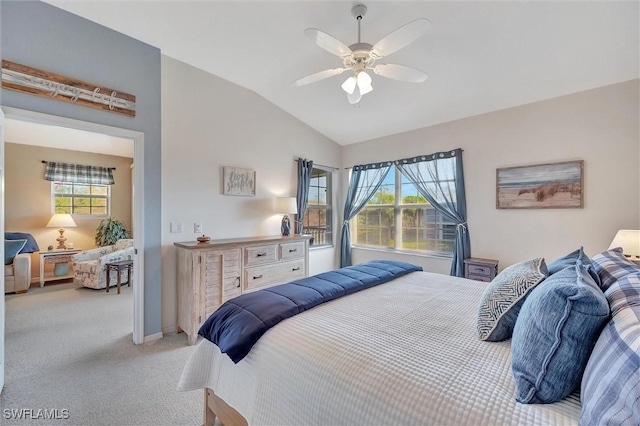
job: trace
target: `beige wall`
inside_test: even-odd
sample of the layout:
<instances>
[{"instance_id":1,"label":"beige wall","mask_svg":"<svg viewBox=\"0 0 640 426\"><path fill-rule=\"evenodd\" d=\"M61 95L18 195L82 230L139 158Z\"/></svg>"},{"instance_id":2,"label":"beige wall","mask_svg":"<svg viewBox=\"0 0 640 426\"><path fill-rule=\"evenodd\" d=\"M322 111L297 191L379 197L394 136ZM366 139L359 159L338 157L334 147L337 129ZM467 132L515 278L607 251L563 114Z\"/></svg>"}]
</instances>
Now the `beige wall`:
<instances>
[{"instance_id":1,"label":"beige wall","mask_svg":"<svg viewBox=\"0 0 640 426\"><path fill-rule=\"evenodd\" d=\"M215 76L163 55L162 60L162 297L162 329L165 334L176 330L176 254L172 243L180 241L194 241L197 236L193 231L194 222L202 222L204 233L214 239L279 234L281 216L273 211L275 196L295 196L297 179L295 158L301 157L310 159L321 165L340 166L340 147L336 144L255 93ZM222 196L222 166L231 166L255 169L257 184L255 197ZM314 274L335 268L335 248L323 248L310 252L310 273ZM334 205L338 200L340 172L334 175ZM171 221L182 222L183 233L170 233ZM343 210L336 204L334 219L337 224L337 212Z\"/></svg>"},{"instance_id":2,"label":"beige wall","mask_svg":"<svg viewBox=\"0 0 640 426\"><path fill-rule=\"evenodd\" d=\"M114 174L116 184L111 187L111 216L123 221L131 230L131 165L134 160L130 158L18 144L8 140L5 144L5 232L27 232L33 235L42 251L46 251L49 245L57 245L56 239L59 235L56 229L45 227L51 217L51 182L44 180L45 165L41 160L101 166L116 167ZM95 230L101 219L88 219L74 218L78 227L65 229L66 242L73 242L75 248L88 249L95 247L94 240ZM32 254L32 281L37 281L39 277L39 257Z\"/></svg>"},{"instance_id":3,"label":"beige wall","mask_svg":"<svg viewBox=\"0 0 640 426\"><path fill-rule=\"evenodd\" d=\"M348 166L462 148L465 174L468 218L473 256L500 259L500 269L524 259L539 256L552 260L582 245L590 256L607 248L619 228L640 229L640 181L639 80L627 82L495 112L343 147L342 152L343 166ZM495 208L495 168L544 163L568 160L584 160L584 209L568 209L499 210ZM395 255L393 257L420 264L428 270L448 273L451 261L426 257ZM353 262L357 263L379 257L381 252L353 249ZM343 174L343 191L347 181L347 173Z\"/></svg>"}]
</instances>

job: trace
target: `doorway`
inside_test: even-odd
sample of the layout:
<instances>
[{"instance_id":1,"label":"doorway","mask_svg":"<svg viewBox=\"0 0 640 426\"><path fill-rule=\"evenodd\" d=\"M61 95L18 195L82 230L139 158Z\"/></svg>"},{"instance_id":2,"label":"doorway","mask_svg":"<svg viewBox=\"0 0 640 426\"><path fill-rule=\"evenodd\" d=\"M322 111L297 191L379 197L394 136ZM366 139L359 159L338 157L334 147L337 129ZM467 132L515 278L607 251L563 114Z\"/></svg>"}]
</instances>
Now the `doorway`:
<instances>
[{"instance_id":1,"label":"doorway","mask_svg":"<svg viewBox=\"0 0 640 426\"><path fill-rule=\"evenodd\" d=\"M61 117L8 107L2 107L6 119L24 121L101 134L133 141L133 155L134 163L138 160L136 165L133 169L132 204L134 251L134 260L135 266L132 276L134 305L133 310L133 344L144 344L144 281L143 277L144 265L144 173L144 134L141 132L109 126ZM4 155L4 138L1 140L2 158ZM4 203L4 192L2 195Z\"/></svg>"}]
</instances>

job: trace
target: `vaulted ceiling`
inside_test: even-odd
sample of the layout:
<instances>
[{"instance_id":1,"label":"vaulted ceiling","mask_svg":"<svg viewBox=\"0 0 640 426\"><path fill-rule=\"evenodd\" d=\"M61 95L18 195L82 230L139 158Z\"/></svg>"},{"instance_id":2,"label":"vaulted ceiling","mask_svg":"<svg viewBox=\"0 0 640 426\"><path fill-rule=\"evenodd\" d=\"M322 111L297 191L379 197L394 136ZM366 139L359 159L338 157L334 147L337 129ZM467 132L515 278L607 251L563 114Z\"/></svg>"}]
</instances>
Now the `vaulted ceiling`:
<instances>
[{"instance_id":1,"label":"vaulted ceiling","mask_svg":"<svg viewBox=\"0 0 640 426\"><path fill-rule=\"evenodd\" d=\"M373 90L354 106L349 104L341 87L347 73L302 87L293 87L290 83L308 74L341 66L341 60L316 45L303 34L306 27L318 28L349 45L357 41L357 23L350 11L357 2L345 1L134 1L56 1L49 3L160 48L164 54L202 69L255 92L340 144L348 144L594 88L639 77L639 3L635 1L614 2L566 1L438 2L366 1L368 11L362 22L362 41L373 44L398 27L417 18L427 18L432 22L426 34L410 45L386 58L384 62L408 65L424 71L430 76L425 83L405 83L373 75Z\"/></svg>"}]
</instances>

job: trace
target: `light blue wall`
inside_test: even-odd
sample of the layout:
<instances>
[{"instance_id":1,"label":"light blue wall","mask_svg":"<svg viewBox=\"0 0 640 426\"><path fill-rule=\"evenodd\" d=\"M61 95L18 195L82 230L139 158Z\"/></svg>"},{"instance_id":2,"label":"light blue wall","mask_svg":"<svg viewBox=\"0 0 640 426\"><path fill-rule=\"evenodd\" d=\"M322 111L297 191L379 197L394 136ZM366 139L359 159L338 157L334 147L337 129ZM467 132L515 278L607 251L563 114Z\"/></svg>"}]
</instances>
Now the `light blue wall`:
<instances>
[{"instance_id":1,"label":"light blue wall","mask_svg":"<svg viewBox=\"0 0 640 426\"><path fill-rule=\"evenodd\" d=\"M161 54L159 49L42 2L32 1L0 1L0 40L2 58L36 68L71 77L136 95L136 117L131 117L7 90L2 90L2 105L48 114L144 132L145 235L144 272L144 335L148 336L161 331L161 260L160 252L161 182Z\"/></svg>"}]
</instances>

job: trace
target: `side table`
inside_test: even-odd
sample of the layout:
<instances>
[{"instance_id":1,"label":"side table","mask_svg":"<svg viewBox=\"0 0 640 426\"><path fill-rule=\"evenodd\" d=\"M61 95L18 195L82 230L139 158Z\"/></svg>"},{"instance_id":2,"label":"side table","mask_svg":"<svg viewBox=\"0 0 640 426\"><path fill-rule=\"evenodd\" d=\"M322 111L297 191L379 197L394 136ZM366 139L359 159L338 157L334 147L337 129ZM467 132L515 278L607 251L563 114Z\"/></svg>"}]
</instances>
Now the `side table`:
<instances>
[{"instance_id":1,"label":"side table","mask_svg":"<svg viewBox=\"0 0 640 426\"><path fill-rule=\"evenodd\" d=\"M465 270L465 278L480 281L490 282L497 274L498 264L498 260L477 258L468 258L464 260Z\"/></svg>"},{"instance_id":2,"label":"side table","mask_svg":"<svg viewBox=\"0 0 640 426\"><path fill-rule=\"evenodd\" d=\"M116 272L117 276L117 293L120 294L121 292L121 281L122 273L125 269L128 272L127 277L128 277L127 281L128 287L131 287L131 283L133 266L133 260L123 260L114 262L106 263L106 282L107 280L106 288L106 292L109 293L111 271Z\"/></svg>"},{"instance_id":3,"label":"side table","mask_svg":"<svg viewBox=\"0 0 640 426\"><path fill-rule=\"evenodd\" d=\"M73 255L81 252L83 250L77 249L69 249L65 250L53 250L45 252L40 252L39 278L40 287L44 287L45 282L49 281L73 278L73 270L69 268ZM45 272L45 264L54 264L54 272Z\"/></svg>"}]
</instances>

